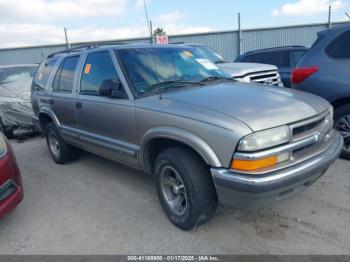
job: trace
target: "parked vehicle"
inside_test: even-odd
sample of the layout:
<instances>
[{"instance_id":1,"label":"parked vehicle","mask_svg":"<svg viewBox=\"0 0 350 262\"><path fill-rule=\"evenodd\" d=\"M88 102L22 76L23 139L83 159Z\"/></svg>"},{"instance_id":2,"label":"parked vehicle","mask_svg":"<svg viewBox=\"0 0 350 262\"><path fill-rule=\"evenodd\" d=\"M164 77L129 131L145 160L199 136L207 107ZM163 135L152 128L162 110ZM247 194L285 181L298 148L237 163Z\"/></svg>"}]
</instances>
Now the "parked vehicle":
<instances>
[{"instance_id":1,"label":"parked vehicle","mask_svg":"<svg viewBox=\"0 0 350 262\"><path fill-rule=\"evenodd\" d=\"M4 217L7 214L12 210L19 205L23 198L23 189L22 182L19 169L17 165L15 157L11 148L8 142L4 136L0 132L0 218Z\"/></svg>"},{"instance_id":2,"label":"parked vehicle","mask_svg":"<svg viewBox=\"0 0 350 262\"><path fill-rule=\"evenodd\" d=\"M38 66L37 64L21 64L17 65L6 65L0 66L0 85L11 82L23 79L29 78L33 78Z\"/></svg>"},{"instance_id":3,"label":"parked vehicle","mask_svg":"<svg viewBox=\"0 0 350 262\"><path fill-rule=\"evenodd\" d=\"M297 67L293 72L292 80L293 84L293 88L316 94L328 100L333 106L335 111L334 116L335 128L342 134L345 143L343 148L342 157L350 160L350 76L349 72L350 64L350 25L340 26L318 33L318 38L310 50L301 60Z\"/></svg>"},{"instance_id":4,"label":"parked vehicle","mask_svg":"<svg viewBox=\"0 0 350 262\"><path fill-rule=\"evenodd\" d=\"M174 45L159 46L126 44L126 45L83 47L51 55L41 65L33 82L32 97L33 107L46 137L49 151L55 163L62 164L76 157L75 146L155 175L158 198L169 219L178 227L187 230L204 223L214 216L218 200L224 204L244 208L250 208L270 204L298 193L318 179L338 157L343 143L342 137L332 127L332 109L328 102L314 95L296 91L234 81L230 76L208 60L198 55L194 47Z\"/></svg>"},{"instance_id":5,"label":"parked vehicle","mask_svg":"<svg viewBox=\"0 0 350 262\"><path fill-rule=\"evenodd\" d=\"M301 46L288 46L282 47L271 48L259 50L248 52L236 58L235 62L263 63L268 64L275 65L278 69L280 75L284 86L287 87L291 87L291 73L292 71L300 60L305 54L308 50L308 48Z\"/></svg>"},{"instance_id":6,"label":"parked vehicle","mask_svg":"<svg viewBox=\"0 0 350 262\"><path fill-rule=\"evenodd\" d=\"M0 132L2 132L9 138L15 137L35 132L37 129L34 127L32 119L34 116L31 104L30 95L30 90L33 77L38 65L17 65L15 66L4 66L0 67Z\"/></svg>"},{"instance_id":7,"label":"parked vehicle","mask_svg":"<svg viewBox=\"0 0 350 262\"><path fill-rule=\"evenodd\" d=\"M268 64L254 63L241 63L237 62L233 63L228 62L220 55L210 48L206 46L200 45L188 45L194 47L195 47L199 55L204 57L225 71L230 74L233 79L242 82L249 82L263 84L273 85L282 87L283 85L280 76L278 72L277 67Z\"/></svg>"}]
</instances>

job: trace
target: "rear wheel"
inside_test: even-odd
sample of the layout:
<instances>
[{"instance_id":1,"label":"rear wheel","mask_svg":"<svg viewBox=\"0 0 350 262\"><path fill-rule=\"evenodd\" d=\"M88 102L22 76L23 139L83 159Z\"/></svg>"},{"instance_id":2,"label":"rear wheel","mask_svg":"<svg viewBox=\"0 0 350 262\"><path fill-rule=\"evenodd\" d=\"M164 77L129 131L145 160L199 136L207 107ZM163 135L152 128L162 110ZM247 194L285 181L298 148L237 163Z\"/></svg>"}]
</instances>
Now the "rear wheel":
<instances>
[{"instance_id":1,"label":"rear wheel","mask_svg":"<svg viewBox=\"0 0 350 262\"><path fill-rule=\"evenodd\" d=\"M156 161L155 166L156 185L159 199L166 214L170 221L178 227L184 230L190 230L197 226L205 223L213 217L217 208L217 197L214 185L208 167L199 156L190 150L184 147L172 147L161 152Z\"/></svg>"},{"instance_id":2,"label":"rear wheel","mask_svg":"<svg viewBox=\"0 0 350 262\"><path fill-rule=\"evenodd\" d=\"M345 105L340 107L335 110L334 115L335 128L342 136L344 140L344 144L343 149L341 155L341 157L345 159L350 160L350 105Z\"/></svg>"},{"instance_id":3,"label":"rear wheel","mask_svg":"<svg viewBox=\"0 0 350 262\"><path fill-rule=\"evenodd\" d=\"M61 137L58 131L56 126L52 123L49 123L46 128L46 133L45 131L47 143L52 159L58 164L63 164L69 161L75 160L76 156L76 152L75 148L71 146L66 144Z\"/></svg>"}]
</instances>

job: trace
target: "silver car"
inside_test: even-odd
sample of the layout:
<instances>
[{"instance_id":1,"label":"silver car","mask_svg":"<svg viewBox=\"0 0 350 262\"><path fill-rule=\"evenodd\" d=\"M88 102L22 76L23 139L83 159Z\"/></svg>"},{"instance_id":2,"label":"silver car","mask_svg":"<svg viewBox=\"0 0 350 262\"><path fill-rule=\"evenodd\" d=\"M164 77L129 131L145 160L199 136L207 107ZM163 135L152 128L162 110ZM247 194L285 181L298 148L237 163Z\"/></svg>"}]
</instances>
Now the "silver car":
<instances>
[{"instance_id":1,"label":"silver car","mask_svg":"<svg viewBox=\"0 0 350 262\"><path fill-rule=\"evenodd\" d=\"M77 147L154 175L160 203L171 222L182 229L189 230L209 220L216 212L218 203L243 208L252 208L267 205L294 195L309 186L321 176L338 157L343 143L342 137L332 128L332 107L324 99L303 92L271 87L262 88L258 85L234 81L229 75L205 58L198 55L194 47L174 45L161 46L128 44L116 46L92 46L73 49L51 55L41 65L33 82L32 101L34 109L47 140L49 151L54 161L60 165L77 157Z\"/></svg>"}]
</instances>

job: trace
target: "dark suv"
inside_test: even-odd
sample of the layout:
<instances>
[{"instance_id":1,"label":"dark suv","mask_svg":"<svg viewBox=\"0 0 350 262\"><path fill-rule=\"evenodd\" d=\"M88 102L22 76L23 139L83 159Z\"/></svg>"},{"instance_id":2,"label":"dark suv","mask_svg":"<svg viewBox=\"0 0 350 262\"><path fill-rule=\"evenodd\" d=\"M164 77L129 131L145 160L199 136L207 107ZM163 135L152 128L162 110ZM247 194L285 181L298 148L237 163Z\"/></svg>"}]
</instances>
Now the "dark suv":
<instances>
[{"instance_id":1,"label":"dark suv","mask_svg":"<svg viewBox=\"0 0 350 262\"><path fill-rule=\"evenodd\" d=\"M297 67L293 72L293 88L316 94L328 100L333 106L335 111L334 116L335 127L343 136L345 142L342 157L350 160L350 25L340 26L328 30L322 31L318 33L318 38L313 45L310 50L301 60Z\"/></svg>"},{"instance_id":2,"label":"dark suv","mask_svg":"<svg viewBox=\"0 0 350 262\"><path fill-rule=\"evenodd\" d=\"M284 87L291 87L291 72L296 66L299 61L304 55L308 50L308 48L301 46L289 46L287 47L279 47L259 50L248 52L236 58L235 62L245 62L260 63L269 64L273 65L277 67L283 83Z\"/></svg>"}]
</instances>

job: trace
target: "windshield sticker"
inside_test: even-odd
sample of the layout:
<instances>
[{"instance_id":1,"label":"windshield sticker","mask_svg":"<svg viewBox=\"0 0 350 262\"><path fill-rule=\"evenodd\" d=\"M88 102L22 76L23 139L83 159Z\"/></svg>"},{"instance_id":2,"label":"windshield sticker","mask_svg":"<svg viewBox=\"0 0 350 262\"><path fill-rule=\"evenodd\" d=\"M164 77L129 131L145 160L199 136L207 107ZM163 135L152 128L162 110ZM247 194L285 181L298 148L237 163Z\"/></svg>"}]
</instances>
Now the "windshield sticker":
<instances>
[{"instance_id":1,"label":"windshield sticker","mask_svg":"<svg viewBox=\"0 0 350 262\"><path fill-rule=\"evenodd\" d=\"M207 69L210 70L218 70L219 68L214 64L208 60L206 59L196 59L196 61Z\"/></svg>"},{"instance_id":2,"label":"windshield sticker","mask_svg":"<svg viewBox=\"0 0 350 262\"><path fill-rule=\"evenodd\" d=\"M185 50L184 52L183 50L183 54L187 57L191 57L194 55L189 51Z\"/></svg>"},{"instance_id":3,"label":"windshield sticker","mask_svg":"<svg viewBox=\"0 0 350 262\"><path fill-rule=\"evenodd\" d=\"M84 71L84 74L89 74L91 69L91 64L86 64Z\"/></svg>"}]
</instances>

